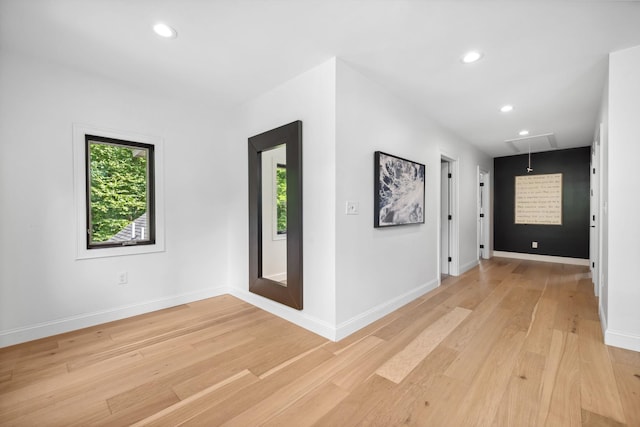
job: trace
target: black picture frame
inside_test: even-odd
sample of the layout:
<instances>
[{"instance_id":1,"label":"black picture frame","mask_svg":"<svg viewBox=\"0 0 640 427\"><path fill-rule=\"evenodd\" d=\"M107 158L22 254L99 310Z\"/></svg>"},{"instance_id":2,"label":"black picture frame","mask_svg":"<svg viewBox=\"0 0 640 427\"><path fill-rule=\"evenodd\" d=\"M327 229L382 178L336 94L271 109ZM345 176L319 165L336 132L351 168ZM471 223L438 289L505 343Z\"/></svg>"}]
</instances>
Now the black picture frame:
<instances>
[{"instance_id":1,"label":"black picture frame","mask_svg":"<svg viewBox=\"0 0 640 427\"><path fill-rule=\"evenodd\" d=\"M374 154L374 228L380 228L425 223L425 176L426 168L424 164L416 162L377 150Z\"/></svg>"}]
</instances>

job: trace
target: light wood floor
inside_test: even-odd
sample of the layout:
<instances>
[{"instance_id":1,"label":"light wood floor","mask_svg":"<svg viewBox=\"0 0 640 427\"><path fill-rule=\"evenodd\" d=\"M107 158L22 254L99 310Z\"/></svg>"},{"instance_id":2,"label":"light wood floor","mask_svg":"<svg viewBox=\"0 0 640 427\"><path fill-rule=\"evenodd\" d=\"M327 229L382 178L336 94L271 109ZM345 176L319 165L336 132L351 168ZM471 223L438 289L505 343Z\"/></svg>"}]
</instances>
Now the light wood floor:
<instances>
[{"instance_id":1,"label":"light wood floor","mask_svg":"<svg viewBox=\"0 0 640 427\"><path fill-rule=\"evenodd\" d=\"M235 426L456 426L479 425L520 426L640 426L640 353L604 346L588 268L494 258L462 276L448 278L441 287L338 343L333 343L227 295L0 350L0 426L146 425Z\"/></svg>"}]
</instances>

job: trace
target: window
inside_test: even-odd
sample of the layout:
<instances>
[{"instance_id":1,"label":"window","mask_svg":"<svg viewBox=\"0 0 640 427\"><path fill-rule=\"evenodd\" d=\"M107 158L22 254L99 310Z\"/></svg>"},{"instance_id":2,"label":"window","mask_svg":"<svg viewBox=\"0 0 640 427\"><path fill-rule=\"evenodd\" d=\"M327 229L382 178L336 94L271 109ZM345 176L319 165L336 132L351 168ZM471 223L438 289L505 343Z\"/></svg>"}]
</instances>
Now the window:
<instances>
[{"instance_id":1,"label":"window","mask_svg":"<svg viewBox=\"0 0 640 427\"><path fill-rule=\"evenodd\" d=\"M154 145L90 135L85 135L85 144L87 188L86 214L87 220L87 248L92 249L108 247L155 243L154 174Z\"/></svg>"},{"instance_id":2,"label":"window","mask_svg":"<svg viewBox=\"0 0 640 427\"><path fill-rule=\"evenodd\" d=\"M276 229L278 235L286 235L287 231L287 188L286 165L278 163L276 167L276 213L277 225Z\"/></svg>"},{"instance_id":3,"label":"window","mask_svg":"<svg viewBox=\"0 0 640 427\"><path fill-rule=\"evenodd\" d=\"M79 124L73 124L74 197L76 210L76 259L87 259L163 252L165 248L164 207L164 143L161 137Z\"/></svg>"}]
</instances>

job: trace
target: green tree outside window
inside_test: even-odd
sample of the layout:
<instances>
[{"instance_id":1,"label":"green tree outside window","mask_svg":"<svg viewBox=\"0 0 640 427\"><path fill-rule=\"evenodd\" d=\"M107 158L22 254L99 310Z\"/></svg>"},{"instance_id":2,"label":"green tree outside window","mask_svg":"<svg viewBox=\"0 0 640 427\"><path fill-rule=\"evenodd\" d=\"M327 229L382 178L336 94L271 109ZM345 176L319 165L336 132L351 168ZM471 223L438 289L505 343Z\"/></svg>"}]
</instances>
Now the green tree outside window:
<instances>
[{"instance_id":1,"label":"green tree outside window","mask_svg":"<svg viewBox=\"0 0 640 427\"><path fill-rule=\"evenodd\" d=\"M276 186L277 188L276 203L277 213L276 211L277 223L277 234L287 234L287 188L286 165L278 164L276 170Z\"/></svg>"},{"instance_id":2,"label":"green tree outside window","mask_svg":"<svg viewBox=\"0 0 640 427\"><path fill-rule=\"evenodd\" d=\"M130 147L95 142L91 142L89 146L90 152L90 191L91 213L91 239L93 243L107 242L136 219L147 211L147 150Z\"/></svg>"}]
</instances>

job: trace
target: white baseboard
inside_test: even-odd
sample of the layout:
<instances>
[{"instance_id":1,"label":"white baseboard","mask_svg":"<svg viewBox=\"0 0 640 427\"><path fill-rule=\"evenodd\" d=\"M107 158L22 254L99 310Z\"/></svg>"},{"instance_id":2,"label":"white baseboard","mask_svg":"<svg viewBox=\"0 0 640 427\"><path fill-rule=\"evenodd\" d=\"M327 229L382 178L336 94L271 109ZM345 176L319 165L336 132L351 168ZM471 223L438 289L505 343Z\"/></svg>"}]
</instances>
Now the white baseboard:
<instances>
[{"instance_id":1,"label":"white baseboard","mask_svg":"<svg viewBox=\"0 0 640 427\"><path fill-rule=\"evenodd\" d=\"M604 333L604 340L606 345L623 348L629 350L640 352L640 336L632 334L627 333L622 331L618 331L607 328Z\"/></svg>"},{"instance_id":2,"label":"white baseboard","mask_svg":"<svg viewBox=\"0 0 640 427\"><path fill-rule=\"evenodd\" d=\"M612 330L608 328L608 323L601 304L599 304L599 316L605 344L611 346L618 347L638 352L640 352L640 336L619 331Z\"/></svg>"},{"instance_id":3,"label":"white baseboard","mask_svg":"<svg viewBox=\"0 0 640 427\"><path fill-rule=\"evenodd\" d=\"M392 300L379 305L346 321L341 323L335 327L327 322L309 315L301 311L295 310L260 296L238 288L231 288L230 293L234 296L246 302L313 332L332 341L340 340L421 296L437 287L439 281L435 280L412 290Z\"/></svg>"},{"instance_id":4,"label":"white baseboard","mask_svg":"<svg viewBox=\"0 0 640 427\"><path fill-rule=\"evenodd\" d=\"M336 327L329 323L300 311L288 307L242 289L230 287L218 287L144 302L102 311L82 314L24 327L0 331L0 348L77 330L97 325L188 303L227 294L232 295L246 302L330 340L335 341L342 339L430 291L436 288L438 284L437 279L432 281L408 292L392 300L379 305L344 322Z\"/></svg>"},{"instance_id":5,"label":"white baseboard","mask_svg":"<svg viewBox=\"0 0 640 427\"><path fill-rule=\"evenodd\" d=\"M184 304L229 293L228 287L216 287L167 297L116 308L73 316L19 328L0 331L0 348L72 331L134 316Z\"/></svg>"},{"instance_id":6,"label":"white baseboard","mask_svg":"<svg viewBox=\"0 0 640 427\"><path fill-rule=\"evenodd\" d=\"M391 300L379 305L348 320L337 325L334 341L340 340L381 318L399 308L432 290L438 286L438 279L433 280Z\"/></svg>"},{"instance_id":7,"label":"white baseboard","mask_svg":"<svg viewBox=\"0 0 640 427\"><path fill-rule=\"evenodd\" d=\"M501 257L536 261L556 263L576 265L580 265L589 266L590 264L588 259L575 258L554 256L543 255L523 253L509 252L497 251L493 251L493 256L497 257Z\"/></svg>"},{"instance_id":8,"label":"white baseboard","mask_svg":"<svg viewBox=\"0 0 640 427\"><path fill-rule=\"evenodd\" d=\"M289 307L243 289L232 287L228 289L230 294L250 304L297 325L330 340L335 341L335 328L329 323L315 317L311 316L304 312Z\"/></svg>"}]
</instances>

